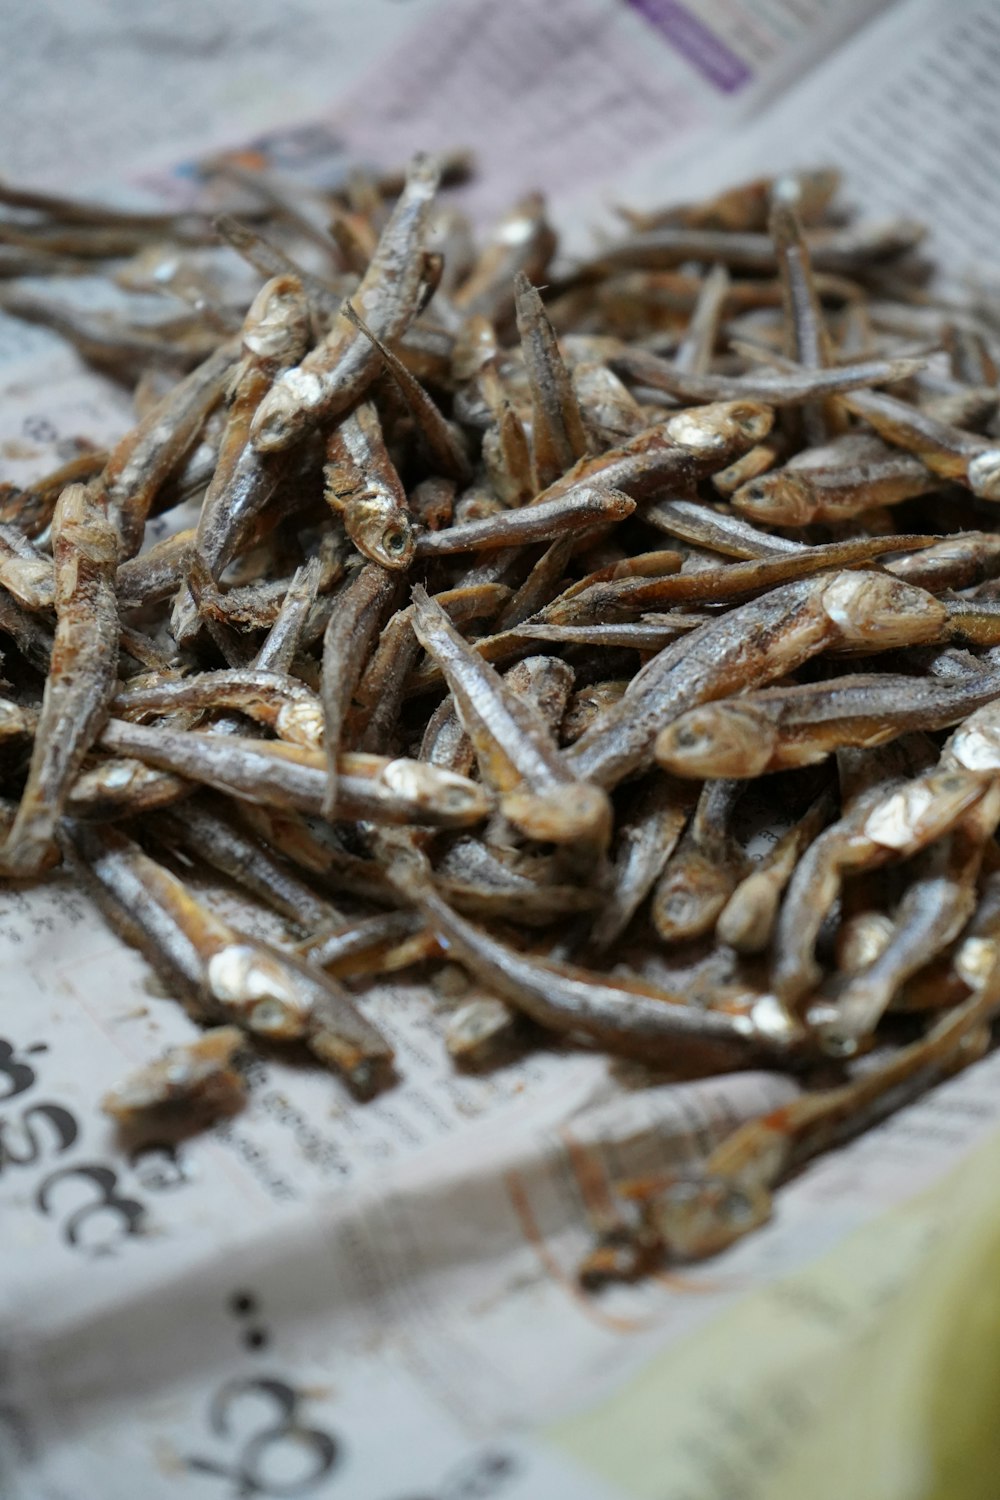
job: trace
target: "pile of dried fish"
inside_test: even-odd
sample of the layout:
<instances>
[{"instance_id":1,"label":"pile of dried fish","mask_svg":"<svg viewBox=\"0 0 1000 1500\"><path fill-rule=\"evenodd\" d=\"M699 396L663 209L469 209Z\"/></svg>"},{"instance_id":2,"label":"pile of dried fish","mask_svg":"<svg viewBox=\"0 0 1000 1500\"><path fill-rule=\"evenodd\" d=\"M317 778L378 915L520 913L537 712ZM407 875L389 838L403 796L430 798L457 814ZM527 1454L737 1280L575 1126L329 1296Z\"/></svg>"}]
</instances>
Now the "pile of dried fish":
<instances>
[{"instance_id":1,"label":"pile of dried fish","mask_svg":"<svg viewBox=\"0 0 1000 1500\"><path fill-rule=\"evenodd\" d=\"M303 201L271 177L254 182L260 214L218 221L228 249L207 252L204 217L128 215L2 188L5 275L108 263L120 287L162 286L176 299L154 331L123 316L82 317L9 285L3 306L58 326L86 356L135 385L139 422L110 452L83 451L37 485L4 492L0 538L4 871L18 878L65 865L199 1022L224 1029L153 1068L107 1101L118 1117L239 1096L230 1063L240 1033L306 1047L362 1097L393 1082L392 1049L365 1014L365 985L412 965L461 1002L447 1021L447 1048L466 1067L545 1041L596 1047L678 1077L756 1066L795 1070L803 1089L794 1105L736 1131L697 1171L621 1185L582 1276L590 1283L718 1249L768 1217L771 1190L810 1154L859 1130L982 1053L1000 1002L1000 607L998 307L930 290L919 226L845 220L829 171L754 182L706 202L639 216L589 260L564 264L537 196L518 204L476 248L466 221L439 196L441 164L420 156L396 186L357 174L342 192ZM241 890L286 920L287 941L266 941L221 916L211 882ZM232 301L211 267L235 249L257 272L257 295Z\"/></svg>"}]
</instances>

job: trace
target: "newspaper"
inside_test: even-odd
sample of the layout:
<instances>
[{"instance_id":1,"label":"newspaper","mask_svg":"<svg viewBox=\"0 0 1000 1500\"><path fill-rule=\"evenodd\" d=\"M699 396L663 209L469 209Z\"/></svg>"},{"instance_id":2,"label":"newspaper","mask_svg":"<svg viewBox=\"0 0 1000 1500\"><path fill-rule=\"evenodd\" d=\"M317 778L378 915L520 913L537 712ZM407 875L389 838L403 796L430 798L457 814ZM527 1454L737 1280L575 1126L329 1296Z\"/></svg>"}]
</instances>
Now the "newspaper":
<instances>
[{"instance_id":1,"label":"newspaper","mask_svg":"<svg viewBox=\"0 0 1000 1500\"><path fill-rule=\"evenodd\" d=\"M794 1081L763 1072L675 1085L588 1053L545 1049L481 1078L455 1074L441 1041L448 1000L415 982L380 984L360 1001L396 1047L401 1083L367 1105L353 1103L329 1074L267 1056L252 1065L248 1109L199 1137L126 1153L96 1103L107 1087L195 1029L66 879L0 890L0 1495L8 1500L153 1500L299 1496L357 1500L774 1500L974 1494L962 1465L997 1459L981 1449L996 1381L988 1343L1000 1330L992 1279L1000 1237L1000 1203L992 1186L1000 1137L1000 1054L987 1058L782 1190L773 1223L708 1264L589 1296L574 1277L610 1179L696 1158L737 1123L794 1097ZM416 146L473 145L484 165L469 204L485 216L519 190L540 184L575 233L610 200L649 203L701 192L752 171L819 160L845 166L857 197L872 210L932 214L956 275L995 239L1000 201L987 172L1000 27L998 6L910 0L889 7L818 0L608 0L290 4L280 12L255 4L181 5L168 28L125 3L7 8L27 122L7 157L16 176L67 188L85 180L127 197L184 197L196 153L245 141L303 172L335 174L356 158L395 164ZM130 424L129 400L41 330L0 320L0 477L20 480L53 466L80 435L110 439ZM109 103L68 140L51 105L60 76ZM252 919L280 941L276 920L255 909Z\"/></svg>"}]
</instances>

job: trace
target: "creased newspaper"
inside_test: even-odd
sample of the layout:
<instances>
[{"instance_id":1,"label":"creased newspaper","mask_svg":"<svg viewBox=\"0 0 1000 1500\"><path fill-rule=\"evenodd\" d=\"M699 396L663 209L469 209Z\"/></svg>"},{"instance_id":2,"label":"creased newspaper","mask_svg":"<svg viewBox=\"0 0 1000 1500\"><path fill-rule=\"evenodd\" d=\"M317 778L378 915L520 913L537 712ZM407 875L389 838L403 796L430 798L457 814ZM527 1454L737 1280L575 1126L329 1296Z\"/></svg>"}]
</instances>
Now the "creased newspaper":
<instances>
[{"instance_id":1,"label":"creased newspaper","mask_svg":"<svg viewBox=\"0 0 1000 1500\"><path fill-rule=\"evenodd\" d=\"M417 983L380 984L361 998L399 1057L400 1085L360 1106L325 1072L266 1058L252 1065L249 1108L199 1137L125 1154L96 1101L122 1075L195 1029L67 879L0 891L0 1495L12 1500L151 1500L302 1496L352 1500L767 1500L987 1495L976 1477L1000 1472L982 1434L994 1431L1000 1306L994 1288L1000 1236L1000 1055L994 1054L783 1189L772 1224L708 1264L588 1296L574 1274L610 1179L696 1158L735 1124L792 1098L795 1082L766 1072L684 1084L654 1083L599 1055L545 1050L481 1078L457 1075L441 1041L449 1001ZM614 200L637 205L702 193L754 171L818 162L839 164L866 209L933 216L949 270L960 279L997 245L995 81L1000 52L997 4L818 0L507 0L356 0L338 5L182 4L168 10L63 1L6 8L8 86L27 100L7 166L15 178L183 202L198 155L239 145L309 179L336 180L357 159L395 165L417 147L471 146L482 168L467 201L483 217L527 187L542 187L575 237ZM112 439L130 423L129 400L44 331L0 318L0 466L16 482L51 469L82 435Z\"/></svg>"}]
</instances>

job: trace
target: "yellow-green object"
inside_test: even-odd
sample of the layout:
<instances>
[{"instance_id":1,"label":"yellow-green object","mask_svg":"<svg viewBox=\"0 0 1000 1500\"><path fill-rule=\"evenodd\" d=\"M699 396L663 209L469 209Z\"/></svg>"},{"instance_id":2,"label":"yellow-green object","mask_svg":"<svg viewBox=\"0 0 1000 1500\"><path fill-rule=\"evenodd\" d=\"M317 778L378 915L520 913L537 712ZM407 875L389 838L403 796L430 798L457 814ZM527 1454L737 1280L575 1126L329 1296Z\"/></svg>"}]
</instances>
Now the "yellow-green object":
<instances>
[{"instance_id":1,"label":"yellow-green object","mask_svg":"<svg viewBox=\"0 0 1000 1500\"><path fill-rule=\"evenodd\" d=\"M862 1228L804 1270L748 1295L691 1337L671 1347L607 1401L549 1429L545 1437L623 1494L649 1500L951 1500L996 1500L1000 1486L1000 1133L930 1190Z\"/></svg>"}]
</instances>

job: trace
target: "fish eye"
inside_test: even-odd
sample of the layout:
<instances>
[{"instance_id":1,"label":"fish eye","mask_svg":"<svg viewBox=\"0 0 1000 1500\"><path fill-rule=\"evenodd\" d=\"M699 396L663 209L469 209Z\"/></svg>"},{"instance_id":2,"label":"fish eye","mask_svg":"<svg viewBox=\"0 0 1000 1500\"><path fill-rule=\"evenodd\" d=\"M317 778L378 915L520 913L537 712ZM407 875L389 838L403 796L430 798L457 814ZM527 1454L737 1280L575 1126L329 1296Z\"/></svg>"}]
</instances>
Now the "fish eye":
<instances>
[{"instance_id":1,"label":"fish eye","mask_svg":"<svg viewBox=\"0 0 1000 1500\"><path fill-rule=\"evenodd\" d=\"M733 1187L728 1190L720 1206L723 1213L734 1225L746 1224L752 1221L753 1215L752 1204L745 1192Z\"/></svg>"},{"instance_id":2,"label":"fish eye","mask_svg":"<svg viewBox=\"0 0 1000 1500\"><path fill-rule=\"evenodd\" d=\"M277 997L268 995L262 998L253 1005L248 1017L250 1028L254 1031L265 1035L269 1034L286 1035L298 1029L294 1017L286 1006Z\"/></svg>"},{"instance_id":3,"label":"fish eye","mask_svg":"<svg viewBox=\"0 0 1000 1500\"><path fill-rule=\"evenodd\" d=\"M406 546L406 539L404 535L401 531L392 531L384 534L383 541L386 548L390 553L397 555L403 552Z\"/></svg>"},{"instance_id":4,"label":"fish eye","mask_svg":"<svg viewBox=\"0 0 1000 1500\"><path fill-rule=\"evenodd\" d=\"M694 748L700 743L702 736L697 729L689 726L683 726L675 731L675 743L678 748L685 749Z\"/></svg>"}]
</instances>

